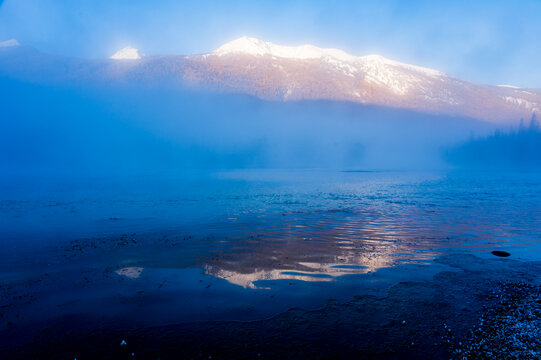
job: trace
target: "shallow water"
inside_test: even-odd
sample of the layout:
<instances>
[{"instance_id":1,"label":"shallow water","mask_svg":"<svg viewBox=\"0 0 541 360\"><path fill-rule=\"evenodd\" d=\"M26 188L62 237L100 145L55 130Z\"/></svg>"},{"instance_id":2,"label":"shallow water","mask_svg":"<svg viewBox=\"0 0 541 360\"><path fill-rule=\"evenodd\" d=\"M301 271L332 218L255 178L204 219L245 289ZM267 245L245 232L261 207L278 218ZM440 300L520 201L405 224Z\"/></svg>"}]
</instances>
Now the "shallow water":
<instances>
[{"instance_id":1,"label":"shallow water","mask_svg":"<svg viewBox=\"0 0 541 360\"><path fill-rule=\"evenodd\" d=\"M540 260L541 253L541 173L494 173L435 172L429 173L302 170L251 170L214 173L193 173L188 176L63 179L14 179L6 180L0 203L0 236L6 261L0 267L2 285L10 288L2 300L7 306L5 324L17 313L17 323L25 324L71 314L121 318L129 326L146 326L194 320L249 320L268 317L292 307L317 308L330 299L346 300L362 293L383 294L389 286L399 281L429 278L443 267L431 261L440 254L465 252L491 258L490 250L501 249L511 252L513 259ZM28 301L14 301L21 293L28 294Z\"/></svg>"}]
</instances>

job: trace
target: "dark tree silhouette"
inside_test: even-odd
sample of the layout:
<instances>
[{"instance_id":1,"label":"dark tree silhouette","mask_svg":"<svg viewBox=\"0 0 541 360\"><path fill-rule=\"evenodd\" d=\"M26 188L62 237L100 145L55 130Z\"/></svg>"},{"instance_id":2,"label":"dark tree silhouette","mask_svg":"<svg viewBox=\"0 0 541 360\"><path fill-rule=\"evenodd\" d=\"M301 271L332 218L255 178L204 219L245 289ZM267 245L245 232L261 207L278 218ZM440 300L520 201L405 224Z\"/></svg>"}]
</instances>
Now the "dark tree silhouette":
<instances>
[{"instance_id":1,"label":"dark tree silhouette","mask_svg":"<svg viewBox=\"0 0 541 360\"><path fill-rule=\"evenodd\" d=\"M447 160L451 163L462 167L484 169L491 168L541 170L541 127L534 112L530 120L529 126L525 126L523 118L521 119L520 124L517 130L497 130L490 136L479 138L474 138L448 149L445 154Z\"/></svg>"}]
</instances>

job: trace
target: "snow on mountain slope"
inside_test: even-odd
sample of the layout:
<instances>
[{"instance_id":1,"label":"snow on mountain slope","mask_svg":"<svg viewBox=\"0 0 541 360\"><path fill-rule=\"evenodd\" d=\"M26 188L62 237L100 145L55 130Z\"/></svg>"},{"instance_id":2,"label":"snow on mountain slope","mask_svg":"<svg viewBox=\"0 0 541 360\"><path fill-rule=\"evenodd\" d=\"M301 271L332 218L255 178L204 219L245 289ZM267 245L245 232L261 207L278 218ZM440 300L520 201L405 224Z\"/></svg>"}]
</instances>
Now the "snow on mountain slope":
<instances>
[{"instance_id":1,"label":"snow on mountain slope","mask_svg":"<svg viewBox=\"0 0 541 360\"><path fill-rule=\"evenodd\" d=\"M311 59L320 58L328 56L343 61L352 61L356 58L343 51L336 49L323 49L311 45L293 46L282 46L260 40L255 38L246 37L242 37L225 44L212 53L219 56L231 54L236 54L241 53L260 56L267 55L278 57L296 59Z\"/></svg>"},{"instance_id":2,"label":"snow on mountain slope","mask_svg":"<svg viewBox=\"0 0 541 360\"><path fill-rule=\"evenodd\" d=\"M141 59L141 56L138 50L130 46L128 46L118 51L110 57L111 59L120 60L134 60Z\"/></svg>"},{"instance_id":3,"label":"snow on mountain slope","mask_svg":"<svg viewBox=\"0 0 541 360\"><path fill-rule=\"evenodd\" d=\"M508 88L517 89L521 89L518 87L513 85L501 84L496 86L498 86L499 87Z\"/></svg>"},{"instance_id":4,"label":"snow on mountain slope","mask_svg":"<svg viewBox=\"0 0 541 360\"><path fill-rule=\"evenodd\" d=\"M210 53L200 56L187 57L200 70L188 72L187 76L191 81L205 83L223 90L247 93L266 99L283 100L327 99L412 109L428 112L470 117L498 122L517 120L521 117L529 117L532 113L541 111L541 99L538 94L517 88L476 84L459 79L436 70L398 62L379 55L355 56L340 50L320 48L311 45L283 46L247 37L243 37L227 43Z\"/></svg>"},{"instance_id":5,"label":"snow on mountain slope","mask_svg":"<svg viewBox=\"0 0 541 360\"><path fill-rule=\"evenodd\" d=\"M269 56L273 58L294 59L298 60L317 59L325 63L331 68L348 76L353 77L361 73L366 74L368 81L385 85L395 93L399 95L405 94L410 87L417 82L410 73L405 74L399 70L437 77L446 75L438 71L401 63L387 59L379 55L353 56L341 50L319 48L313 45L291 46L281 46L254 38L242 37L223 45L209 55L221 56L234 55Z\"/></svg>"},{"instance_id":6,"label":"snow on mountain slope","mask_svg":"<svg viewBox=\"0 0 541 360\"><path fill-rule=\"evenodd\" d=\"M220 47L210 54L221 56L233 54L245 54L257 56L263 56L268 55L272 57L276 57L294 59L324 59L329 58L333 59L330 63L338 61L351 64L376 64L398 66L406 68L433 76L440 76L445 74L438 71L430 69L402 63L387 59L379 55L355 56L349 54L339 49L325 48L320 48L312 45L290 46L282 46L260 40L255 38L246 37L242 37L225 44Z\"/></svg>"},{"instance_id":7,"label":"snow on mountain slope","mask_svg":"<svg viewBox=\"0 0 541 360\"><path fill-rule=\"evenodd\" d=\"M0 72L13 76L18 73L29 79L48 79L52 82L71 81L89 81L107 83L118 82L128 84L137 83L155 86L179 86L221 92L248 94L265 100L280 101L321 100L342 101L412 110L420 112L478 119L498 123L516 123L522 118L528 119L532 114L541 112L541 91L537 89L524 89L508 86L494 86L472 83L435 70L394 61L378 55L355 56L337 49L319 48L311 45L291 46L281 46L246 36L230 42L207 54L182 56L178 55L142 56L138 50L132 47L125 47L110 57L115 60L139 60L135 61L115 61L72 59L51 56L11 46L13 51L0 51Z\"/></svg>"}]
</instances>

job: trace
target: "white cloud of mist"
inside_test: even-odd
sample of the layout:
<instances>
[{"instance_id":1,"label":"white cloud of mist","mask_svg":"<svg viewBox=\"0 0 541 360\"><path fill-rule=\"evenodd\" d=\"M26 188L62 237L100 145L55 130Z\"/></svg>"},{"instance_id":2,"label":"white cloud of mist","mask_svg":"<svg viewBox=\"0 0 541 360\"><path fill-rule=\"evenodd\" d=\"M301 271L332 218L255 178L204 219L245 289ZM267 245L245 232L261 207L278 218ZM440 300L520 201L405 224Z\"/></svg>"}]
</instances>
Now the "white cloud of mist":
<instances>
[{"instance_id":1,"label":"white cloud of mist","mask_svg":"<svg viewBox=\"0 0 541 360\"><path fill-rule=\"evenodd\" d=\"M0 86L4 94L4 121L0 122L0 165L6 173L44 172L99 173L125 173L181 171L194 168L213 168L278 167L352 169L431 169L444 167L440 152L441 148L468 138L472 131L482 132L487 130L488 125L465 119L432 116L406 111L363 106L356 104L309 101L294 103L265 102L248 96L224 95L152 89L137 86L84 88L34 85L3 79Z\"/></svg>"}]
</instances>

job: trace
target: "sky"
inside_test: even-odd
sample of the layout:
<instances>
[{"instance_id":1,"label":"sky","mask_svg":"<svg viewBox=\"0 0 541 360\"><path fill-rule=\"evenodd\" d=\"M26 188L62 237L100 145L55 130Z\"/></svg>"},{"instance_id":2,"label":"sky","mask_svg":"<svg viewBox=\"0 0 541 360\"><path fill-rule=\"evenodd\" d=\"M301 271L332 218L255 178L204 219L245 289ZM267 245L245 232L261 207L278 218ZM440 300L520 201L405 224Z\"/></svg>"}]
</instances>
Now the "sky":
<instances>
[{"instance_id":1,"label":"sky","mask_svg":"<svg viewBox=\"0 0 541 360\"><path fill-rule=\"evenodd\" d=\"M162 54L189 54L210 52L224 43L244 35L283 45L300 45L309 43L317 46L339 48L355 55L379 54L395 60L436 69L470 81L491 84L507 84L525 87L541 88L541 40L541 0L498 1L494 0L463 1L385 0L376 1L304 0L293 1L229 0L163 0L159 1L121 0L0 0L0 41L14 38L24 45L31 46L48 53L89 58L107 57L124 46L132 45L147 55Z\"/></svg>"}]
</instances>

